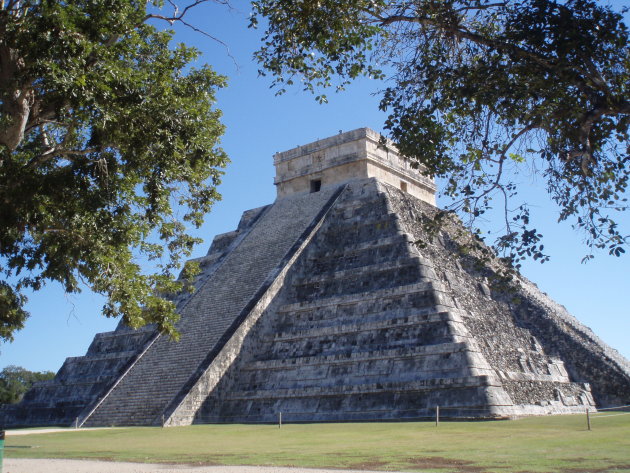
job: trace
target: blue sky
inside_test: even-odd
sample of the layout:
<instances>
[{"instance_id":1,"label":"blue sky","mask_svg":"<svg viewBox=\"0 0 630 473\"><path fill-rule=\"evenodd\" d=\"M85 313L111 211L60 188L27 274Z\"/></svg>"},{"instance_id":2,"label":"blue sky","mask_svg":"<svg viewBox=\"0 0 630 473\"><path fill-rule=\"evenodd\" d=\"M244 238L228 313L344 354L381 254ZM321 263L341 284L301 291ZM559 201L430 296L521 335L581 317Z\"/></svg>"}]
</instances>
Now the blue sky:
<instances>
[{"instance_id":1,"label":"blue sky","mask_svg":"<svg viewBox=\"0 0 630 473\"><path fill-rule=\"evenodd\" d=\"M330 104L318 105L312 96L296 88L277 98L269 87L271 79L258 77L258 67L250 57L257 46L258 32L247 29L248 3L235 3L232 12L215 5L194 10L190 20L228 45L230 57L223 45L190 31L179 30L176 40L196 45L204 54L200 61L209 63L219 72L229 77L229 86L218 94L218 107L224 112L223 121L227 128L221 144L232 160L220 187L223 200L217 203L201 229L195 232L205 240L195 251L194 257L204 255L214 235L234 229L243 211L273 202L275 197L273 153L366 125L380 132L386 115L378 111L378 97L372 95L383 85L369 80L358 81L341 94L329 94ZM579 262L587 250L581 243L581 237L572 231L569 224L557 224L557 208L547 199L545 189L533 176L524 175L519 178L523 186L522 194L535 212L536 226L545 236L545 247L552 256L551 261L543 265L531 262L524 265L523 273L625 357L630 358L630 282L627 257L616 258L603 253L585 265ZM58 286L50 285L38 293L31 295L28 306L31 316L24 329L16 334L14 343L0 345L0 368L13 364L32 370L58 370L66 357L84 355L95 333L114 329L117 321L100 316L102 298L86 291L79 295L66 295ZM630 233L630 217L627 213L620 220L626 233Z\"/></svg>"}]
</instances>

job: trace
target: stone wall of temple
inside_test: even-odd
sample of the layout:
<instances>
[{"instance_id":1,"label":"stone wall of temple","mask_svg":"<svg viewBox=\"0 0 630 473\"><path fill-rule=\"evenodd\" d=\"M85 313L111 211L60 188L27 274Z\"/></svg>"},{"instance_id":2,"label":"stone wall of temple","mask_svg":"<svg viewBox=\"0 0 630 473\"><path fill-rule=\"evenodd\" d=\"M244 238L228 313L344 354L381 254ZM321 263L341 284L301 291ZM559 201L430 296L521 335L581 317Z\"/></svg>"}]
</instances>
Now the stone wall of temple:
<instances>
[{"instance_id":1,"label":"stone wall of temple","mask_svg":"<svg viewBox=\"0 0 630 473\"><path fill-rule=\"evenodd\" d=\"M308 193L319 187L334 186L353 180L374 177L385 183L401 188L406 192L426 202L435 205L435 186L432 179L421 174L409 161L399 154L394 144L369 128L360 128L276 154L274 160L276 171L275 182L279 198L298 193Z\"/></svg>"}]
</instances>

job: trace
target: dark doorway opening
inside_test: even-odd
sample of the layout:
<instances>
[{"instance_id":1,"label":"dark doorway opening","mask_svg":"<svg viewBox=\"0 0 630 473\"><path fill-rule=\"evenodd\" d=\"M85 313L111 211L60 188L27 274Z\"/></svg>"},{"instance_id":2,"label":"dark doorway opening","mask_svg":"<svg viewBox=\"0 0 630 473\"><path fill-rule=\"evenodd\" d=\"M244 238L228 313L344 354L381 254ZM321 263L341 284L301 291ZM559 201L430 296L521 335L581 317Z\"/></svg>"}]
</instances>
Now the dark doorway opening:
<instances>
[{"instance_id":1,"label":"dark doorway opening","mask_svg":"<svg viewBox=\"0 0 630 473\"><path fill-rule=\"evenodd\" d=\"M311 180L310 183L310 193L319 192L321 188L321 179L317 180Z\"/></svg>"}]
</instances>

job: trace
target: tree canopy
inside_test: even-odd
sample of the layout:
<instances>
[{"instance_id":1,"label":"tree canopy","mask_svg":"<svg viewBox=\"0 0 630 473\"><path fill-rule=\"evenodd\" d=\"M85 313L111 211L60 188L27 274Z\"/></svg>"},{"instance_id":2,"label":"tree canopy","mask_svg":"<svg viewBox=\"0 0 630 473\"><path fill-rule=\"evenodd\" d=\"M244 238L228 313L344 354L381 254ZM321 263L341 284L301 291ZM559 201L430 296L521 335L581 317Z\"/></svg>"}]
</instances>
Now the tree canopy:
<instances>
[{"instance_id":1,"label":"tree canopy","mask_svg":"<svg viewBox=\"0 0 630 473\"><path fill-rule=\"evenodd\" d=\"M471 224L494 206L501 208L503 230L494 247L515 265L526 256L546 261L541 236L530 222L530 210L524 202L513 208L518 187L510 170L524 165L544 177L550 197L560 206L559 221L568 220L582 232L589 249L602 248L619 257L629 240L615 221L615 212L627 210L628 173L630 162L628 131L630 123L630 47L622 13L592 0L460 0L320 0L316 2L289 0L256 0L251 25L256 26L261 17L267 22L262 46L256 55L263 74L270 74L280 93L294 82L317 94L317 100L326 101L320 89L336 85L339 89L360 75L387 79L380 106L390 114L385 126L403 153L427 173L445 181L444 193L452 199L447 211L457 211Z\"/></svg>"},{"instance_id":2,"label":"tree canopy","mask_svg":"<svg viewBox=\"0 0 630 473\"><path fill-rule=\"evenodd\" d=\"M22 327L27 315L25 291L39 289L48 281L59 281L67 292L79 292L82 283L106 297L105 316L119 316L132 327L154 322L161 331L176 336L173 325L177 317L173 303L159 296L182 288L174 274L196 241L186 232L186 225L198 226L219 196L216 189L227 159L217 142L223 131L219 111L214 106L216 90L224 85L224 79L205 66L196 69L189 66L199 52L183 45L171 46L173 33L151 26L146 2L134 0L79 0L67 3L54 0L4 0L0 6L0 203L0 330L0 339L11 339L13 331ZM154 272L143 272L139 261L152 261ZM159 9L161 1L148 6Z\"/></svg>"},{"instance_id":3,"label":"tree canopy","mask_svg":"<svg viewBox=\"0 0 630 473\"><path fill-rule=\"evenodd\" d=\"M55 374L49 371L43 372L33 372L29 371L24 368L12 365L9 365L0 372L0 404L10 404L19 402L27 391L37 382L49 380L54 378Z\"/></svg>"}]
</instances>

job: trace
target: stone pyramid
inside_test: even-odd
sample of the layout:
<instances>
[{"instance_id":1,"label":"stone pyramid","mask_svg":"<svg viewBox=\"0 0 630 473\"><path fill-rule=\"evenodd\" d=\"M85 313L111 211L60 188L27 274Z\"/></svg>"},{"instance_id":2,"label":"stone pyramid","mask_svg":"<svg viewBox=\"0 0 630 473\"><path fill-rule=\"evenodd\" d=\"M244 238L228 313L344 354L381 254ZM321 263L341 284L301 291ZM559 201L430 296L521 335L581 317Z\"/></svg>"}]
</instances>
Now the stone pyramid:
<instances>
[{"instance_id":1,"label":"stone pyramid","mask_svg":"<svg viewBox=\"0 0 630 473\"><path fill-rule=\"evenodd\" d=\"M474 255L461 253L462 241L470 238L454 219L432 236L420 222L436 214L434 182L412 169L391 143L364 127L275 155L277 199L273 204L245 212L236 231L216 236L207 255L197 260L202 268L194 294L178 296L180 342L172 342L149 327L134 331L120 325L115 331L96 335L85 357L68 358L53 381L35 386L18 406L4 411L5 425L179 425L214 422L275 422L280 411L284 421L408 420L432 417L438 405L443 418L490 418L580 412L600 406L630 404L630 364L524 277L517 276L510 291L493 289L487 282L501 265L497 259L480 268Z\"/></svg>"}]
</instances>

